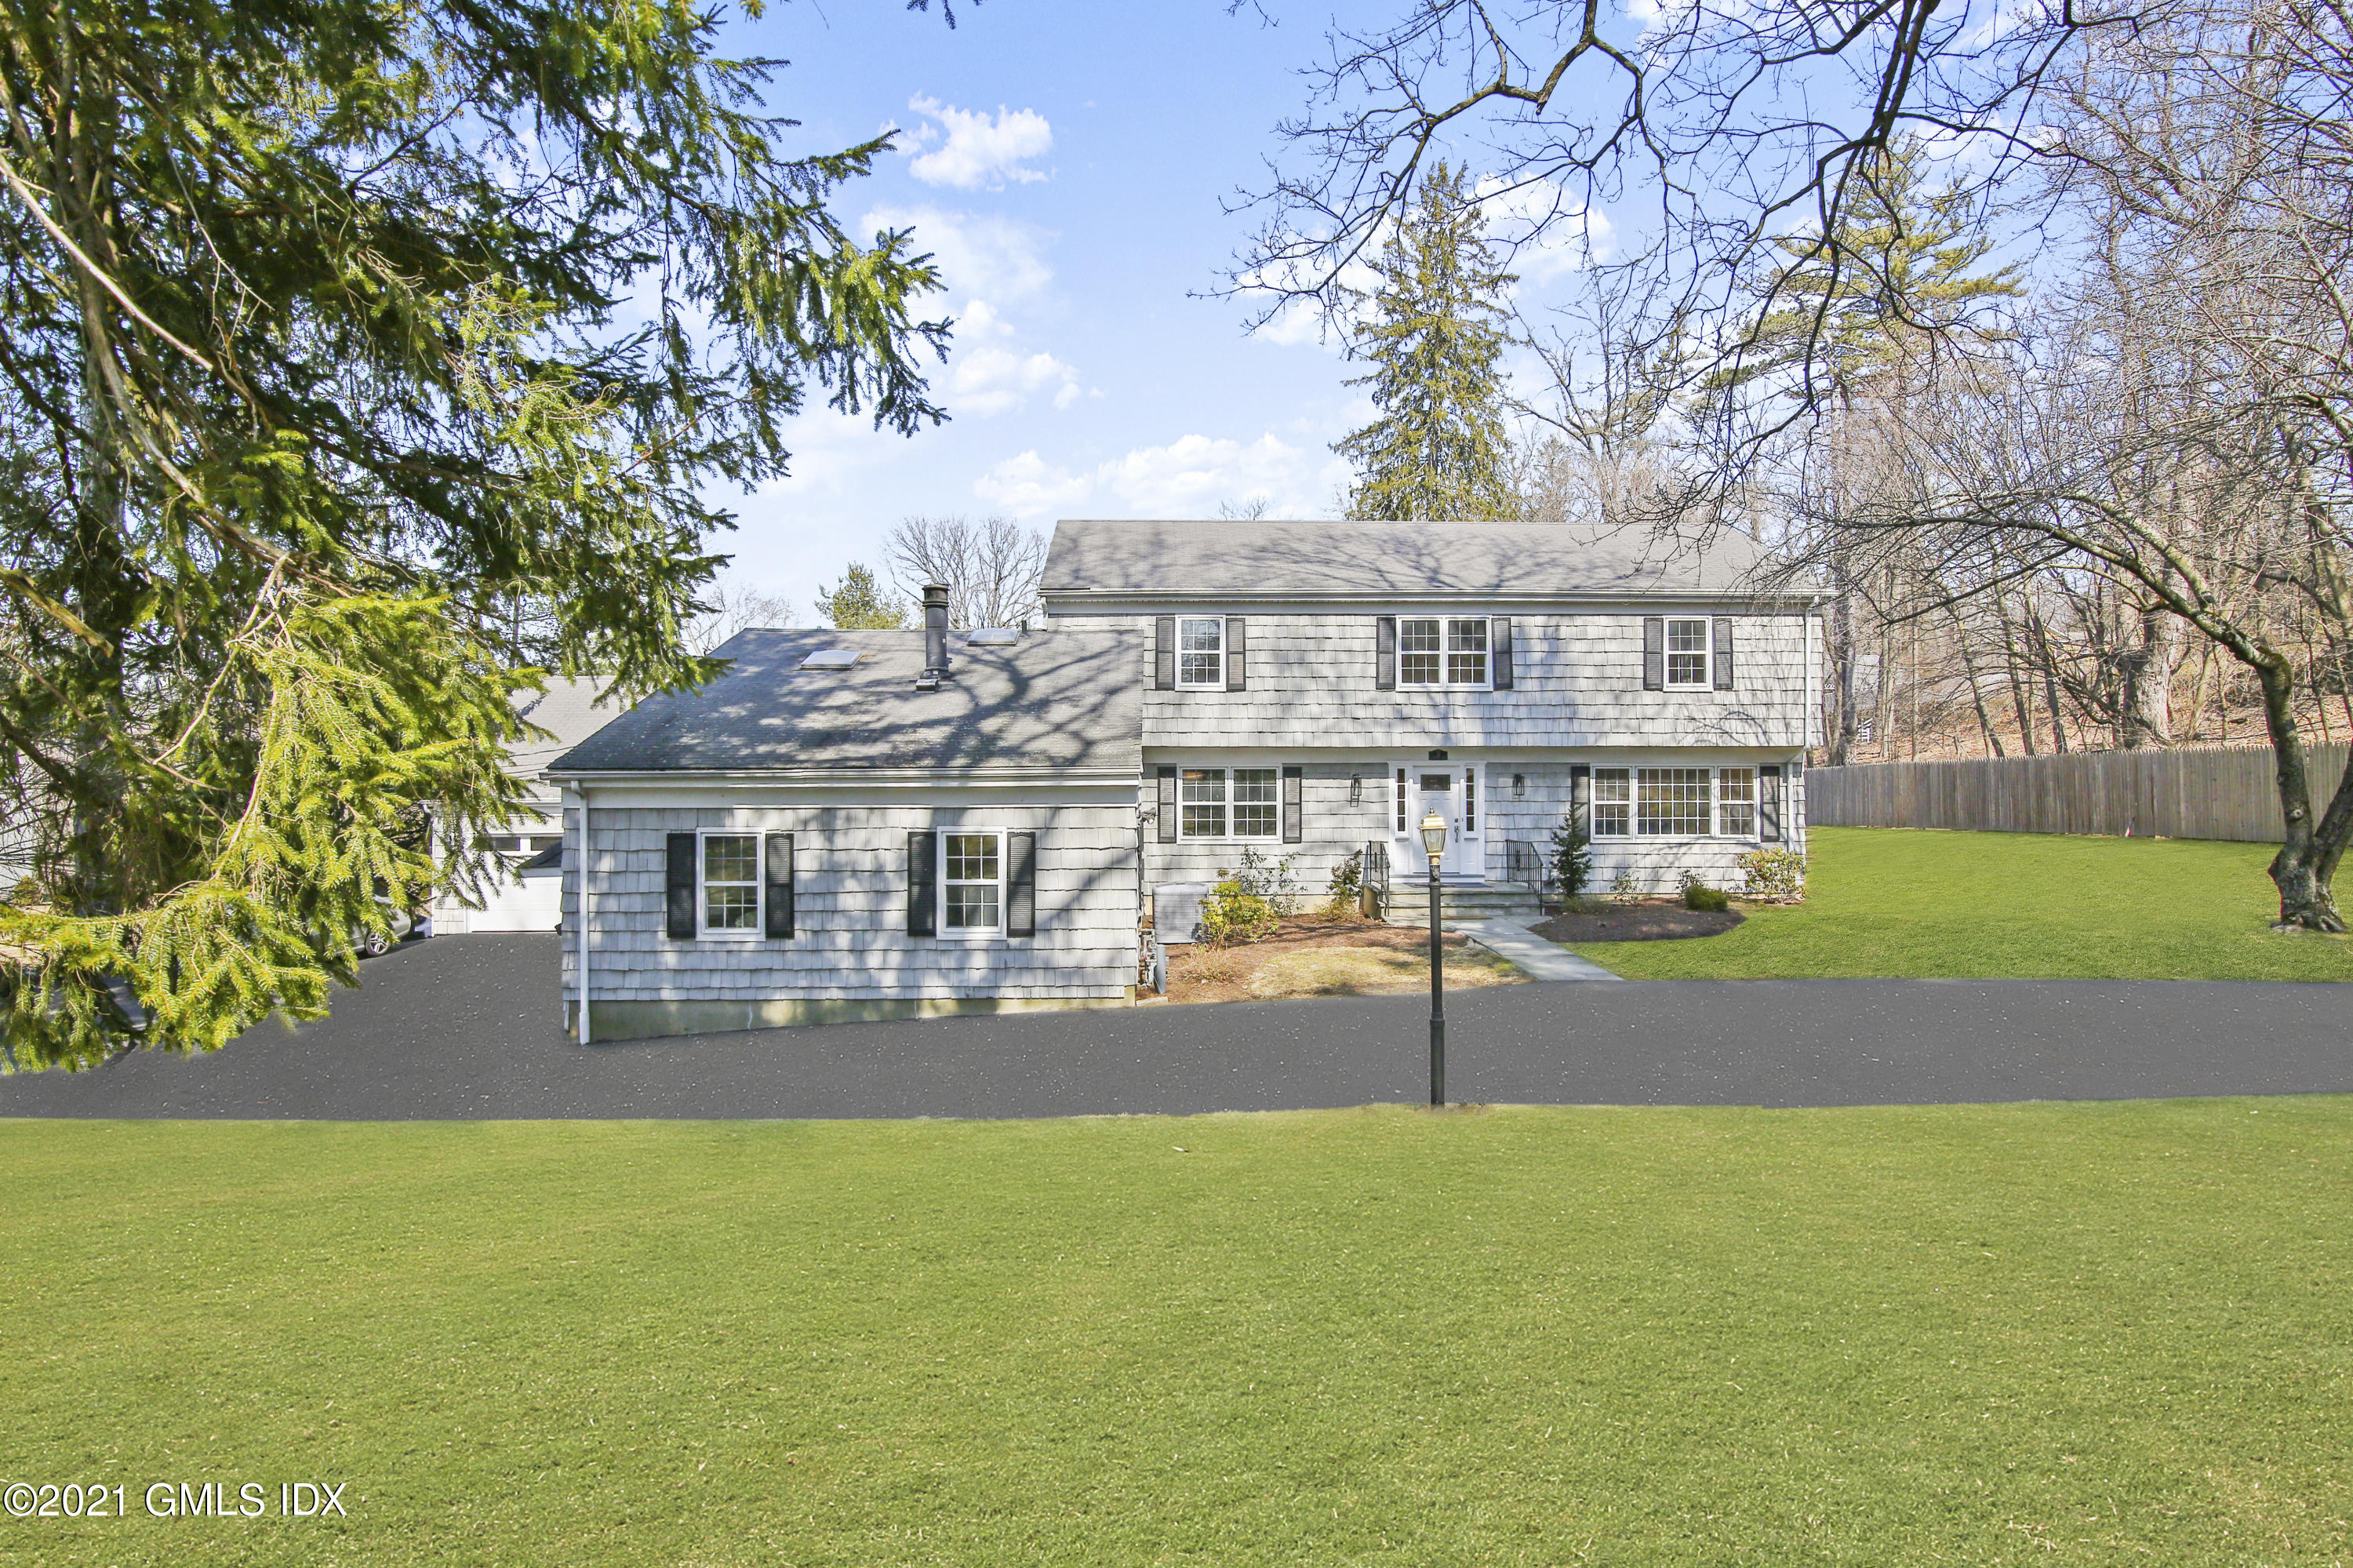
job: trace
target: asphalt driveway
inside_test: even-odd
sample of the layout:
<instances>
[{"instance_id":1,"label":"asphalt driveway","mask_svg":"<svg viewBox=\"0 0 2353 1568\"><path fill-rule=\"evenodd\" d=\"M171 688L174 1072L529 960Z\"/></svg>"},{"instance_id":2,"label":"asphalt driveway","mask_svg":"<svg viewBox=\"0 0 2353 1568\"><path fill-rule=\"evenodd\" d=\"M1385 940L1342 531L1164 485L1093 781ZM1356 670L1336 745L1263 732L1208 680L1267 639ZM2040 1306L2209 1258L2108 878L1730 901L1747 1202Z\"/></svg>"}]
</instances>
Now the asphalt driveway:
<instances>
[{"instance_id":1,"label":"asphalt driveway","mask_svg":"<svg viewBox=\"0 0 2353 1568\"><path fill-rule=\"evenodd\" d=\"M1421 1100L1427 1094L1427 1000L1419 996L1187 1006L844 1025L579 1046L561 1032L554 937L448 937L410 945L363 967L364 987L340 996L332 1018L294 1031L266 1024L207 1059L133 1054L94 1073L0 1077L0 1116L393 1119L479 1118L1017 1117L1288 1108ZM1450 1094L1461 1102L1820 1105L2353 1092L2353 991L2334 985L2181 982L1829 980L1521 985L1450 995Z\"/></svg>"}]
</instances>

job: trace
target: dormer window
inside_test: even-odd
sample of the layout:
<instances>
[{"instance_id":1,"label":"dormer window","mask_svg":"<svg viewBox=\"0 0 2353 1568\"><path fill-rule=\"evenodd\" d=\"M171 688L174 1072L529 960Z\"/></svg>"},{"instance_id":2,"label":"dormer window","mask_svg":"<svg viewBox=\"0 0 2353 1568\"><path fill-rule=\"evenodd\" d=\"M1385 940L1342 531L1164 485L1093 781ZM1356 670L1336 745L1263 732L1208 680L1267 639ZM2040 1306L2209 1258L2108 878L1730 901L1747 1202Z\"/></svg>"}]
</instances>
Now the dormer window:
<instances>
[{"instance_id":1,"label":"dormer window","mask_svg":"<svg viewBox=\"0 0 2353 1568\"><path fill-rule=\"evenodd\" d=\"M1225 622L1223 617L1182 617L1178 622L1178 653L1177 685L1184 689L1222 689L1226 686L1225 654Z\"/></svg>"},{"instance_id":2,"label":"dormer window","mask_svg":"<svg viewBox=\"0 0 2353 1568\"><path fill-rule=\"evenodd\" d=\"M1400 687L1490 689L1492 677L1490 625L1487 618L1399 618L1398 621L1398 683Z\"/></svg>"}]
</instances>

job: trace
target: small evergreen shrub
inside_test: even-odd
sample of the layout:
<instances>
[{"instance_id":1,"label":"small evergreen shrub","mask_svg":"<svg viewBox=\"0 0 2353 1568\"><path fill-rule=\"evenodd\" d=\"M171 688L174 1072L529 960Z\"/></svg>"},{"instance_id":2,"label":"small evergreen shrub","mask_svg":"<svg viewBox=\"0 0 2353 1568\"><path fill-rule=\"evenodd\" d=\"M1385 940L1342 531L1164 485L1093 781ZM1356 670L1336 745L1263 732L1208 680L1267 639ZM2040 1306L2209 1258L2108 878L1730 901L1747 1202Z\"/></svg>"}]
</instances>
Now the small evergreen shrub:
<instances>
[{"instance_id":1,"label":"small evergreen shrub","mask_svg":"<svg viewBox=\"0 0 2353 1568\"><path fill-rule=\"evenodd\" d=\"M1628 867L1620 869L1611 883L1609 895L1614 901L1622 906L1630 906L1637 901L1641 896L1632 868Z\"/></svg>"},{"instance_id":2,"label":"small evergreen shrub","mask_svg":"<svg viewBox=\"0 0 2353 1568\"><path fill-rule=\"evenodd\" d=\"M1593 866L1589 832L1572 810L1550 833L1553 849L1553 874L1565 899L1575 900L1592 879Z\"/></svg>"},{"instance_id":3,"label":"small evergreen shrub","mask_svg":"<svg viewBox=\"0 0 2353 1568\"><path fill-rule=\"evenodd\" d=\"M1239 877L1229 876L1219 881L1201 906L1198 928L1199 940L1206 946L1216 949L1259 939L1273 932L1281 918L1272 903L1262 894L1250 890Z\"/></svg>"},{"instance_id":4,"label":"small evergreen shrub","mask_svg":"<svg viewBox=\"0 0 2353 1568\"><path fill-rule=\"evenodd\" d=\"M1682 900L1686 908L1696 911L1724 911L1729 908L1729 894L1706 885L1695 873L1685 871L1680 876Z\"/></svg>"},{"instance_id":5,"label":"small evergreen shrub","mask_svg":"<svg viewBox=\"0 0 2353 1568\"><path fill-rule=\"evenodd\" d=\"M1807 864L1805 854L1788 848L1762 848L1741 855L1736 863L1746 876L1743 894L1750 899L1778 904L1794 904L1803 902Z\"/></svg>"}]
</instances>

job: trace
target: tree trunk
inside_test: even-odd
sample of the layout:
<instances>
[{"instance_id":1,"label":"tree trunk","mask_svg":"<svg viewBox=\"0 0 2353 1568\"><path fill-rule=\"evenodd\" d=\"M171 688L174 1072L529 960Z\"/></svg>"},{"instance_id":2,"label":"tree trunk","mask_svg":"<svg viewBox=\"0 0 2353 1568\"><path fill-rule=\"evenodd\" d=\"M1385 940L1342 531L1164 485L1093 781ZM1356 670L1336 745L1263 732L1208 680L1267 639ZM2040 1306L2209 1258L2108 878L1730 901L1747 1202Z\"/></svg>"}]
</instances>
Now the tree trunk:
<instances>
[{"instance_id":1,"label":"tree trunk","mask_svg":"<svg viewBox=\"0 0 2353 1568\"><path fill-rule=\"evenodd\" d=\"M2342 934L2347 928L2333 899L2333 875L2353 827L2353 766L2349 766L2323 817L2314 821L2308 758L2295 715L2295 675L2289 660L2275 654L2273 662L2257 666L2276 765L2276 781L2283 815L2285 840L2268 870L2281 895L2280 915L2274 929L2299 928Z\"/></svg>"}]
</instances>

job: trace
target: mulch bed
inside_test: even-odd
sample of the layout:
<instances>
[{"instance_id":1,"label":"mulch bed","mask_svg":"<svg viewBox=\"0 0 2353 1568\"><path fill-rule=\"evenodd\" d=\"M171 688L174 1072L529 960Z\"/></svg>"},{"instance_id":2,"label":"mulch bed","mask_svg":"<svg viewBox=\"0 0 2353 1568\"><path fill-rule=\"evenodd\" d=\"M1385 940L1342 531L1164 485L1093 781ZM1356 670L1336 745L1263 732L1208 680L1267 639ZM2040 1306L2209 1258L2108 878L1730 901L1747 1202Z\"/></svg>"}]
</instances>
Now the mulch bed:
<instances>
[{"instance_id":1,"label":"mulch bed","mask_svg":"<svg viewBox=\"0 0 2353 1568\"><path fill-rule=\"evenodd\" d=\"M1316 915L1285 916L1271 936L1219 950L1191 943L1169 948L1168 1000L1173 1002L1231 1001L1254 997L1250 981L1260 967L1269 959L1306 949L1334 948L1377 948L1411 954L1428 952L1427 929L1398 927L1352 916L1335 918ZM1441 944L1451 953L1463 948L1467 939L1458 931L1444 931Z\"/></svg>"},{"instance_id":2,"label":"mulch bed","mask_svg":"<svg viewBox=\"0 0 2353 1568\"><path fill-rule=\"evenodd\" d=\"M1537 934L1554 941L1567 943L1683 939L1720 935L1742 923L1745 917L1741 910L1699 911L1685 908L1679 900L1644 900L1630 906L1615 906L1595 913L1570 913L1556 916L1534 927Z\"/></svg>"}]
</instances>

